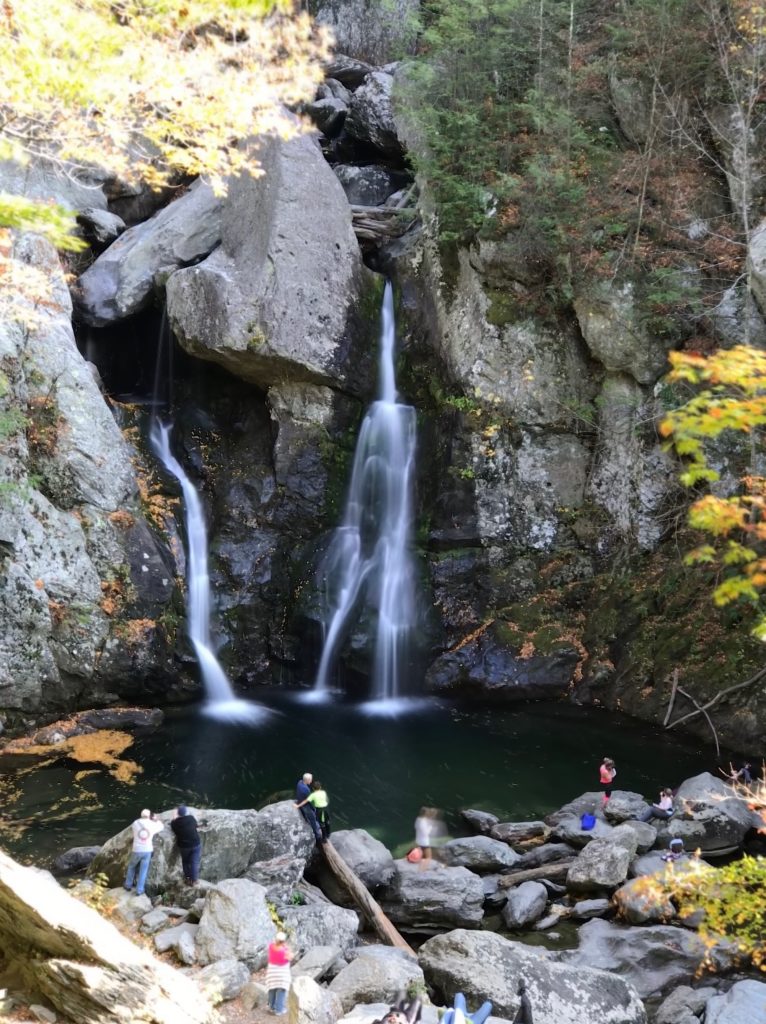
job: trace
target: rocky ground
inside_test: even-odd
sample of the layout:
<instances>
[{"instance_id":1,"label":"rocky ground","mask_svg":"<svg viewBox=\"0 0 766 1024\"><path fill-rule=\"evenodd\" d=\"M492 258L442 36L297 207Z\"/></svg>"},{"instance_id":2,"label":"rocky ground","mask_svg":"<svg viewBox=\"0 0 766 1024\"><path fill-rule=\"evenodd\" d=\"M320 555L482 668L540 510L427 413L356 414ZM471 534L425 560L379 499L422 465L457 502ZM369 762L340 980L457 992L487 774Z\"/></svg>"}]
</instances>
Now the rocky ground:
<instances>
[{"instance_id":1,"label":"rocky ground","mask_svg":"<svg viewBox=\"0 0 766 1024\"><path fill-rule=\"evenodd\" d=\"M383 845L361 829L337 832L332 844L417 952L379 944L315 846L312 834L290 800L255 810L192 810L201 820L203 881L192 887L183 886L178 855L169 829L158 835L144 897L121 888L131 841L127 828L96 850L70 851L56 863L60 872L88 862L87 877L67 893L52 876L0 856L0 972L14 969L2 1007L21 1021L31 1004L34 1019L86 1022L176 1021L179 1008L194 1000L192 1021L211 1022L216 1014L233 1024L267 1024L263 978L267 947L279 926L286 930L296 957L289 1006L289 1024L372 1024L402 990L423 996L425 1024L436 1024L439 1006L450 1005L457 991L465 992L470 1007L490 998L496 1023L514 1019L519 1007L518 984L523 979L538 1024L765 1024L766 985L737 960L736 944L722 941L709 950L718 972L701 978L699 968L706 948L689 920L680 921L673 903L653 896L642 881L665 871L709 871L705 858L741 848L760 821L739 794L720 780L706 774L684 781L675 798L675 813L667 823L637 821L648 806L639 794L617 791L602 812L600 793L584 794L541 822L501 822L487 812L465 811L466 824L477 834L445 842L438 862L427 866L394 859ZM701 852L669 868L660 855L674 836ZM582 813L596 811L595 828L582 829Z\"/></svg>"}]
</instances>

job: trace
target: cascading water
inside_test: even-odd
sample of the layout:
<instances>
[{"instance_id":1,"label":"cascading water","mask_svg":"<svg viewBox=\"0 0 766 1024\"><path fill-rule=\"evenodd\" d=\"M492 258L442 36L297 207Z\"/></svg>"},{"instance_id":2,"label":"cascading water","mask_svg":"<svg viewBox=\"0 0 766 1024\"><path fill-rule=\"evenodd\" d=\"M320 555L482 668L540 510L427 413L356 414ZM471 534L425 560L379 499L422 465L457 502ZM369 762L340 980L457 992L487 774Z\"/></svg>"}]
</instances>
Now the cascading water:
<instances>
[{"instance_id":1,"label":"cascading water","mask_svg":"<svg viewBox=\"0 0 766 1024\"><path fill-rule=\"evenodd\" d=\"M415 408L397 402L394 365L395 329L392 285L386 283L381 314L379 397L367 411L358 439L344 515L319 568L319 584L325 599L325 638L312 698L320 701L331 693L330 679L342 641L364 605L377 613L373 678L373 710L395 709L394 699L401 695L403 676L415 625L415 566L411 551L411 481L415 455L416 419Z\"/></svg>"},{"instance_id":2,"label":"cascading water","mask_svg":"<svg viewBox=\"0 0 766 1024\"><path fill-rule=\"evenodd\" d=\"M203 508L198 494L181 465L171 451L170 440L172 425L153 419L150 432L150 440L153 450L168 472L177 479L182 489L188 544L186 567L187 591L187 632L198 659L207 702L205 708L206 713L216 718L232 721L253 721L267 713L264 709L253 703L237 699L231 685L212 648L210 633L210 593L207 536Z\"/></svg>"}]
</instances>

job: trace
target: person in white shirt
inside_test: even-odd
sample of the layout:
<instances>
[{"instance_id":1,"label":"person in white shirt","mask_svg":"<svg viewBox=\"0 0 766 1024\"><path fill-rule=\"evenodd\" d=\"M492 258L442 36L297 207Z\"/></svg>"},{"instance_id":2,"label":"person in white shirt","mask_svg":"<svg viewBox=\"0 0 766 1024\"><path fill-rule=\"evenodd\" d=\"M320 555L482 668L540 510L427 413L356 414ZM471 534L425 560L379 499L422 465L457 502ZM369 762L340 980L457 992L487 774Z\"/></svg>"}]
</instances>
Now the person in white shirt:
<instances>
[{"instance_id":1,"label":"person in white shirt","mask_svg":"<svg viewBox=\"0 0 766 1024\"><path fill-rule=\"evenodd\" d=\"M658 803L652 804L642 816L640 820L648 823L652 818L667 819L671 817L674 811L673 796L672 790L668 788L664 788L660 793L660 798Z\"/></svg>"},{"instance_id":2,"label":"person in white shirt","mask_svg":"<svg viewBox=\"0 0 766 1024\"><path fill-rule=\"evenodd\" d=\"M153 851L153 836L163 830L163 825L149 809L143 809L139 818L132 823L133 842L124 887L128 891L132 890L137 871L136 888L136 895L144 895L145 884Z\"/></svg>"}]
</instances>

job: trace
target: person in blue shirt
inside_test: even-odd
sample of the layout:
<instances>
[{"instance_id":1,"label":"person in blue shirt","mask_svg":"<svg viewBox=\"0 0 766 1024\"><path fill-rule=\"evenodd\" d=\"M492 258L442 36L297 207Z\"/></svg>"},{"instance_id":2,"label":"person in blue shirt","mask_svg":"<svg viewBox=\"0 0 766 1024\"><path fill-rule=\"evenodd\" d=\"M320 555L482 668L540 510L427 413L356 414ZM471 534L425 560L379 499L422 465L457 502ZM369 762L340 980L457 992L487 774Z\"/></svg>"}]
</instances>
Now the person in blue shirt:
<instances>
[{"instance_id":1,"label":"person in blue shirt","mask_svg":"<svg viewBox=\"0 0 766 1024\"><path fill-rule=\"evenodd\" d=\"M299 808L302 815L311 828L318 843L322 841L322 833L313 807L310 803L306 802L311 793L311 785L314 776L310 773L304 773L302 777L298 781L296 785L295 800L295 805Z\"/></svg>"}]
</instances>

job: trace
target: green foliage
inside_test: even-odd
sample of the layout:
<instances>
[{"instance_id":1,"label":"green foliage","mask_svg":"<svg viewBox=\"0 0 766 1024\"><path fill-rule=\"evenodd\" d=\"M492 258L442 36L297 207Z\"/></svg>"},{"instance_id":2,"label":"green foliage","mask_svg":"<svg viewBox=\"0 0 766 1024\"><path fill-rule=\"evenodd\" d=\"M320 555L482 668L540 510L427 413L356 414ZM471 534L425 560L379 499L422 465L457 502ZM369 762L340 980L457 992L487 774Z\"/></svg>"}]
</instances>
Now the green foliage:
<instances>
[{"instance_id":1,"label":"green foliage","mask_svg":"<svg viewBox=\"0 0 766 1024\"><path fill-rule=\"evenodd\" d=\"M86 243L81 239L73 235L75 225L73 213L65 208L52 204L48 204L18 196L0 192L0 226L25 231L29 230L45 236L60 250L79 251L86 247Z\"/></svg>"}]
</instances>

